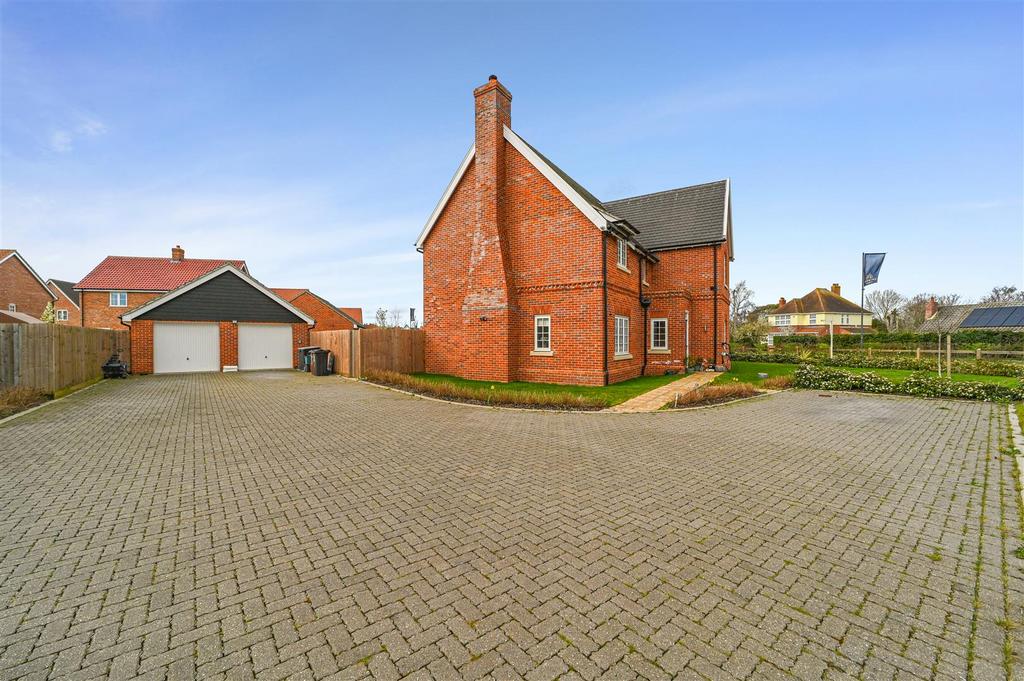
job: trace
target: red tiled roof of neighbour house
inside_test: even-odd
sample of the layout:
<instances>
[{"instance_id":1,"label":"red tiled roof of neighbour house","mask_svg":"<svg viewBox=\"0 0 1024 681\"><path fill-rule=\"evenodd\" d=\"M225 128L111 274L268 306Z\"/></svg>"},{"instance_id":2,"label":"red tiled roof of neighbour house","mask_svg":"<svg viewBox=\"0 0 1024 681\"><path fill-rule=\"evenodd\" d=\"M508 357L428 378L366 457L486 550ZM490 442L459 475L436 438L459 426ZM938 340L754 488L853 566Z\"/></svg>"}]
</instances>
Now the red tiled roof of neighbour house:
<instances>
[{"instance_id":1,"label":"red tiled roof of neighbour house","mask_svg":"<svg viewBox=\"0 0 1024 681\"><path fill-rule=\"evenodd\" d=\"M309 291L308 289L290 288L273 288L271 289L276 295L289 302L293 301L301 295Z\"/></svg>"},{"instance_id":2,"label":"red tiled roof of neighbour house","mask_svg":"<svg viewBox=\"0 0 1024 681\"><path fill-rule=\"evenodd\" d=\"M831 312L846 313L860 313L863 308L825 288L817 288L801 298L791 300L775 309L772 314ZM864 310L867 315L871 311Z\"/></svg>"},{"instance_id":3,"label":"red tiled roof of neighbour house","mask_svg":"<svg viewBox=\"0 0 1024 681\"><path fill-rule=\"evenodd\" d=\"M363 323L362 312L362 308L344 307L339 307L338 309L352 318L358 323L361 324Z\"/></svg>"},{"instance_id":4,"label":"red tiled roof of neighbour house","mask_svg":"<svg viewBox=\"0 0 1024 681\"><path fill-rule=\"evenodd\" d=\"M148 291L171 291L196 279L226 264L231 264L247 273L245 262L241 260L184 258L180 260L162 257L108 256L103 261L74 286L77 290L125 290Z\"/></svg>"}]
</instances>

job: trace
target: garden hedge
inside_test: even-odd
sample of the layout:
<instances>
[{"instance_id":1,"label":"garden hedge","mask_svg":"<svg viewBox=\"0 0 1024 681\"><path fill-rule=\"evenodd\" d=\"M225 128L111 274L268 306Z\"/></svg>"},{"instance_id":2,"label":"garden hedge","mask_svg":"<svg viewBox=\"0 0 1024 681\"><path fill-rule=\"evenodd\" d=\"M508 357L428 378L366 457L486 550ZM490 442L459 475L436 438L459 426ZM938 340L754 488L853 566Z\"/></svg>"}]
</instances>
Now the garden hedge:
<instances>
[{"instance_id":1,"label":"garden hedge","mask_svg":"<svg viewBox=\"0 0 1024 681\"><path fill-rule=\"evenodd\" d=\"M800 353L777 351L756 351L752 352L735 352L730 355L733 360L766 363L799 364L809 364L825 366L907 370L916 371L934 371L937 365L934 357L930 359L896 355L869 357L859 353L838 353L832 358L805 351ZM1024 363L1016 362L1002 362L983 360L968 360L954 359L952 367L954 373L996 376L1006 376L1024 378ZM942 365L945 369L945 357Z\"/></svg>"},{"instance_id":2,"label":"garden hedge","mask_svg":"<svg viewBox=\"0 0 1024 681\"><path fill-rule=\"evenodd\" d=\"M1016 386L1009 386L977 382L955 381L922 373L915 373L903 381L895 382L873 373L855 373L827 367L803 365L793 375L794 387L823 390L841 390L862 391L883 394L898 394L915 396L966 399L990 402L1024 401L1024 380Z\"/></svg>"}]
</instances>

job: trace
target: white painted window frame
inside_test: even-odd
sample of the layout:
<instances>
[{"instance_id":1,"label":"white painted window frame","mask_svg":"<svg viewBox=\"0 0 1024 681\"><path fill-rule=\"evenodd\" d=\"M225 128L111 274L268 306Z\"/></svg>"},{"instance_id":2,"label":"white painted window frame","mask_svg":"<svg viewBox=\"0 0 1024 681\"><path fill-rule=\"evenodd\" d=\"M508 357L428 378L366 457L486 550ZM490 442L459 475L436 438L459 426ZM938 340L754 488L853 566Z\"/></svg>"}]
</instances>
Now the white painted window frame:
<instances>
[{"instance_id":1,"label":"white painted window frame","mask_svg":"<svg viewBox=\"0 0 1024 681\"><path fill-rule=\"evenodd\" d=\"M776 315L775 320L775 326L791 326L791 315L787 314L783 315Z\"/></svg>"},{"instance_id":2,"label":"white painted window frame","mask_svg":"<svg viewBox=\"0 0 1024 681\"><path fill-rule=\"evenodd\" d=\"M534 351L540 353L548 353L552 352L552 341L551 334L552 330L551 315L534 315ZM546 346L540 346L540 342L539 332L542 326L546 326Z\"/></svg>"},{"instance_id":3,"label":"white painted window frame","mask_svg":"<svg viewBox=\"0 0 1024 681\"><path fill-rule=\"evenodd\" d=\"M108 299L110 307L128 307L128 295L127 291L109 291ZM118 296L117 300L120 300L122 295L123 296L124 303L115 302L115 296Z\"/></svg>"},{"instance_id":4,"label":"white painted window frame","mask_svg":"<svg viewBox=\"0 0 1024 681\"><path fill-rule=\"evenodd\" d=\"M630 355L630 343L629 332L630 320L628 316L616 315L614 323L614 353L616 357L626 357Z\"/></svg>"},{"instance_id":5,"label":"white painted window frame","mask_svg":"<svg viewBox=\"0 0 1024 681\"><path fill-rule=\"evenodd\" d=\"M628 245L625 239L618 237L617 240L617 266L621 269L628 271Z\"/></svg>"},{"instance_id":6,"label":"white painted window frame","mask_svg":"<svg viewBox=\"0 0 1024 681\"><path fill-rule=\"evenodd\" d=\"M809 316L809 325L816 325L817 323L817 314L815 313L810 313Z\"/></svg>"},{"instance_id":7,"label":"white painted window frame","mask_svg":"<svg viewBox=\"0 0 1024 681\"><path fill-rule=\"evenodd\" d=\"M55 319L58 321L68 321L69 317L69 313L67 309L56 309L55 312Z\"/></svg>"},{"instance_id":8,"label":"white painted window frame","mask_svg":"<svg viewBox=\"0 0 1024 681\"><path fill-rule=\"evenodd\" d=\"M17 307L16 303L9 303L8 306L8 311L11 312L15 312L17 311Z\"/></svg>"},{"instance_id":9,"label":"white painted window frame","mask_svg":"<svg viewBox=\"0 0 1024 681\"><path fill-rule=\"evenodd\" d=\"M668 319L663 317L658 318L652 318L650 332L651 343L650 350L669 350L668 325ZM660 346L656 342L656 338L655 327L658 322L664 322L664 337L663 342Z\"/></svg>"}]
</instances>

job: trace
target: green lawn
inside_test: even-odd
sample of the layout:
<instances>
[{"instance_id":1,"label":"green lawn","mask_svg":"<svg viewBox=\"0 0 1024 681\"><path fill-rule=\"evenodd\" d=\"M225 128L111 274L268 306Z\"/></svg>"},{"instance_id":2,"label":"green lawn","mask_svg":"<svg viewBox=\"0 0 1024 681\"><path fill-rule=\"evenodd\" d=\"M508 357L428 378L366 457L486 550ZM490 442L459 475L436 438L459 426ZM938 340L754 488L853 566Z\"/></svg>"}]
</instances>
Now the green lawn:
<instances>
[{"instance_id":1,"label":"green lawn","mask_svg":"<svg viewBox=\"0 0 1024 681\"><path fill-rule=\"evenodd\" d=\"M735 379L744 382L759 383L761 379L756 378L759 372L766 373L770 376L787 375L791 374L797 369L799 365L787 364L763 363L733 361L732 370L718 377L714 382L719 384L731 382ZM1019 380L1015 377L960 374L954 373L951 378L955 381L970 381L1013 386L1017 385ZM850 372L859 373L871 372L895 382L900 382L915 372L907 370L836 367Z\"/></svg>"},{"instance_id":2,"label":"green lawn","mask_svg":"<svg viewBox=\"0 0 1024 681\"><path fill-rule=\"evenodd\" d=\"M488 389L492 386L513 391L552 393L563 393L604 399L608 406L615 405L653 389L679 379L680 375L664 376L652 376L640 377L607 386L582 386L524 382L497 383L465 379L447 375L420 373L416 373L417 378L438 382L447 382L462 386Z\"/></svg>"}]
</instances>

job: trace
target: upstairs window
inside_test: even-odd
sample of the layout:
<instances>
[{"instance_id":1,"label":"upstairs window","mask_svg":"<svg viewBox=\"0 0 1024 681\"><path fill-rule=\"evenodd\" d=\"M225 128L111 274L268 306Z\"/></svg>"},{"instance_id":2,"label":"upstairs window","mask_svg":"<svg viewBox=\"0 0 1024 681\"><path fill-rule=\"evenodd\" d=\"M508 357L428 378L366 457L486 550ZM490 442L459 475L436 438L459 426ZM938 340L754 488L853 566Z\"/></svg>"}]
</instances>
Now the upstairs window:
<instances>
[{"instance_id":1,"label":"upstairs window","mask_svg":"<svg viewBox=\"0 0 1024 681\"><path fill-rule=\"evenodd\" d=\"M810 314L809 317L809 325L816 325L817 321L817 315L815 314Z\"/></svg>"},{"instance_id":2,"label":"upstairs window","mask_svg":"<svg viewBox=\"0 0 1024 681\"><path fill-rule=\"evenodd\" d=\"M658 350L668 350L668 320L664 318L651 319L651 349Z\"/></svg>"},{"instance_id":3,"label":"upstairs window","mask_svg":"<svg viewBox=\"0 0 1024 681\"><path fill-rule=\"evenodd\" d=\"M12 312L16 312L17 311L17 307L16 303L9 303L8 306L8 311Z\"/></svg>"},{"instance_id":4,"label":"upstairs window","mask_svg":"<svg viewBox=\"0 0 1024 681\"><path fill-rule=\"evenodd\" d=\"M619 238L617 242L617 263L620 268L626 269L628 264L628 248L625 239Z\"/></svg>"},{"instance_id":5,"label":"upstairs window","mask_svg":"<svg viewBox=\"0 0 1024 681\"><path fill-rule=\"evenodd\" d=\"M614 339L614 349L615 355L629 355L629 318L622 316L615 316Z\"/></svg>"},{"instance_id":6,"label":"upstairs window","mask_svg":"<svg viewBox=\"0 0 1024 681\"><path fill-rule=\"evenodd\" d=\"M69 317L68 310L64 309L56 309L56 315L55 319L58 321L68 321Z\"/></svg>"},{"instance_id":7,"label":"upstairs window","mask_svg":"<svg viewBox=\"0 0 1024 681\"><path fill-rule=\"evenodd\" d=\"M127 291L111 291L109 294L109 305L112 307L127 307Z\"/></svg>"},{"instance_id":8,"label":"upstairs window","mask_svg":"<svg viewBox=\"0 0 1024 681\"><path fill-rule=\"evenodd\" d=\"M640 260L641 280L643 284L648 284L647 277L647 262L642 257Z\"/></svg>"},{"instance_id":9,"label":"upstairs window","mask_svg":"<svg viewBox=\"0 0 1024 681\"><path fill-rule=\"evenodd\" d=\"M841 316L841 322L839 322L843 325L848 325L850 322L850 317L848 314L844 314L842 315Z\"/></svg>"},{"instance_id":10,"label":"upstairs window","mask_svg":"<svg viewBox=\"0 0 1024 681\"><path fill-rule=\"evenodd\" d=\"M776 319L776 326L786 326L790 325L790 315L786 314L787 315L777 315L775 319Z\"/></svg>"},{"instance_id":11,"label":"upstairs window","mask_svg":"<svg viewBox=\"0 0 1024 681\"><path fill-rule=\"evenodd\" d=\"M547 315L539 315L534 317L535 325L535 343L534 350L539 351L546 352L551 350L551 318Z\"/></svg>"}]
</instances>

